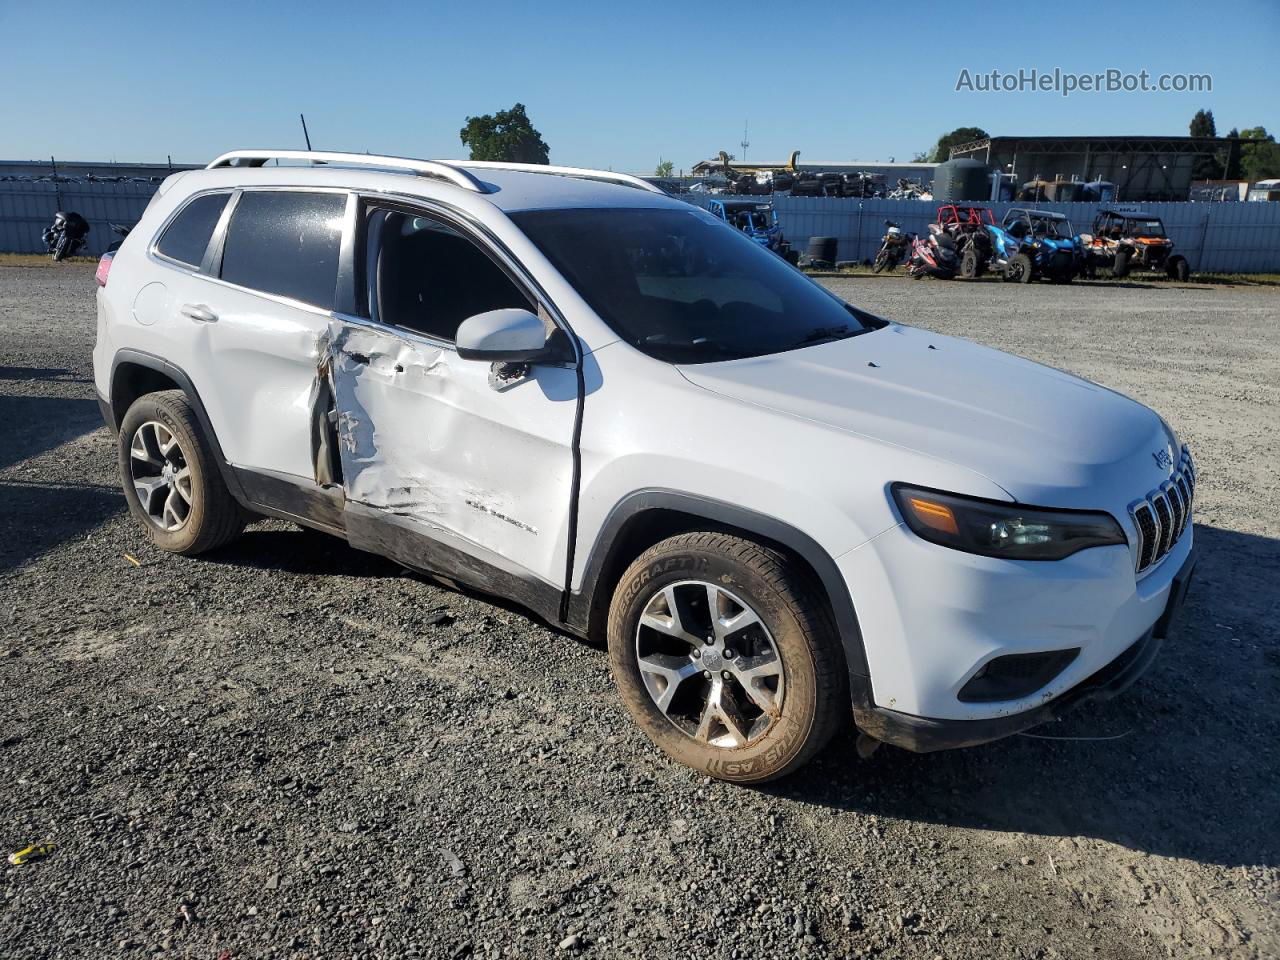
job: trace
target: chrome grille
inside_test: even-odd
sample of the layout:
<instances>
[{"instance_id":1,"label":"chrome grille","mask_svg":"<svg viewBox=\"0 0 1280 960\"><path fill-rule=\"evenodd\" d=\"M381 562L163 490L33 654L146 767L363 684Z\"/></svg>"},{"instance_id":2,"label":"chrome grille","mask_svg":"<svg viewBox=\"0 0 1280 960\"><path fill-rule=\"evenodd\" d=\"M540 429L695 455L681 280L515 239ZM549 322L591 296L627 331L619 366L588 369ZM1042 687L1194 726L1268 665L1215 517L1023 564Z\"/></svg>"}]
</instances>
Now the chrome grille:
<instances>
[{"instance_id":1,"label":"chrome grille","mask_svg":"<svg viewBox=\"0 0 1280 960\"><path fill-rule=\"evenodd\" d=\"M1141 573L1160 561L1173 548L1192 521L1195 486L1195 468L1189 451L1184 445L1173 477L1129 506L1129 511L1138 533L1136 570Z\"/></svg>"}]
</instances>

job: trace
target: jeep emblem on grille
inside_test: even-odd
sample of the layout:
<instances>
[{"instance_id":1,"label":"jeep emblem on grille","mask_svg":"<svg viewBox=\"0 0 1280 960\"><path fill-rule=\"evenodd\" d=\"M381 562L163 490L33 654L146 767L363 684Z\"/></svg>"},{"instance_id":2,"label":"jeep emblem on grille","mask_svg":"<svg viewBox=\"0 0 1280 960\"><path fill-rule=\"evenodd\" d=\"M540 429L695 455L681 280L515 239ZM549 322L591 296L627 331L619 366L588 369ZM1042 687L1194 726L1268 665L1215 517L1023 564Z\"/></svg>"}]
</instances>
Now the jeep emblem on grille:
<instances>
[{"instance_id":1,"label":"jeep emblem on grille","mask_svg":"<svg viewBox=\"0 0 1280 960\"><path fill-rule=\"evenodd\" d=\"M1173 460L1167 449L1162 449L1153 453L1153 457L1157 465L1162 469L1171 469L1173 465Z\"/></svg>"}]
</instances>

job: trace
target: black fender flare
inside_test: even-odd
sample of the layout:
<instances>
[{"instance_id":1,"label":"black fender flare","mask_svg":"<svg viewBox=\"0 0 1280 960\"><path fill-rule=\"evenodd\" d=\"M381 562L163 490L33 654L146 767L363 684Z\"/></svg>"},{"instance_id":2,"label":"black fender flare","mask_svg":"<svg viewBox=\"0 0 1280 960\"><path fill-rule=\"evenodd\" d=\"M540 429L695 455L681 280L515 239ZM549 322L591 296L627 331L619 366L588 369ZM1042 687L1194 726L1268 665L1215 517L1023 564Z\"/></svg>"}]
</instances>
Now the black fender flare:
<instances>
[{"instance_id":1,"label":"black fender flare","mask_svg":"<svg viewBox=\"0 0 1280 960\"><path fill-rule=\"evenodd\" d=\"M104 414L110 413L109 426L117 433L124 411L117 411L117 396L120 366L127 364L142 367L160 373L177 384L191 404L229 491L242 506L248 506L249 502L238 476L225 457L206 409L190 377L181 368L159 356L130 348L120 348L113 357L110 381L110 394L104 407Z\"/></svg>"},{"instance_id":2,"label":"black fender flare","mask_svg":"<svg viewBox=\"0 0 1280 960\"><path fill-rule=\"evenodd\" d=\"M588 626L602 574L620 534L627 524L646 511L676 512L704 520L716 526L735 529L757 538L776 543L802 558L815 572L830 604L844 651L849 674L850 692L855 708L872 703L870 675L862 633L854 605L846 583L831 555L811 537L782 520L744 507L707 497L668 489L651 488L637 491L625 497L612 508L600 529L586 559L581 590L572 595L569 608L571 625L585 633Z\"/></svg>"}]
</instances>

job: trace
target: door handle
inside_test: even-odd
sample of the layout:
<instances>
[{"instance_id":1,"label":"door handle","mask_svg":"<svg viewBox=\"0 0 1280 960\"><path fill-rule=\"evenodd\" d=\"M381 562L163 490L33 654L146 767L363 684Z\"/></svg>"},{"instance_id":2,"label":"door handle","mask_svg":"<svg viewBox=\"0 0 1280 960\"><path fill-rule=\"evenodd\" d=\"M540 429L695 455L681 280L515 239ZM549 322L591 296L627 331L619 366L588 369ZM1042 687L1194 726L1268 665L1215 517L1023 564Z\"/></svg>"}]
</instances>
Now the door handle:
<instances>
[{"instance_id":1,"label":"door handle","mask_svg":"<svg viewBox=\"0 0 1280 960\"><path fill-rule=\"evenodd\" d=\"M205 305L201 304L184 304L180 309L180 313L184 316L194 321L202 323L212 323L217 321L217 315Z\"/></svg>"}]
</instances>

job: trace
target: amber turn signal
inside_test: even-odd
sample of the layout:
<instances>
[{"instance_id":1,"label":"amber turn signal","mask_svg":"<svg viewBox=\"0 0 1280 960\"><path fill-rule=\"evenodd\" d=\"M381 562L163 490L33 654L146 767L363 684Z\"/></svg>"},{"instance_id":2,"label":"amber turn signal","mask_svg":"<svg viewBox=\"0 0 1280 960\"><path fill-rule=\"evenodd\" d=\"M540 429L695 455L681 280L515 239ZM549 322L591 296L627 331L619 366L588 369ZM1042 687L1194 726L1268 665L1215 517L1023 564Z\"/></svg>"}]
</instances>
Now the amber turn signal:
<instances>
[{"instance_id":1,"label":"amber turn signal","mask_svg":"<svg viewBox=\"0 0 1280 960\"><path fill-rule=\"evenodd\" d=\"M905 497L907 504L921 524L947 534L957 535L959 530L954 514L946 505L914 496Z\"/></svg>"}]
</instances>

